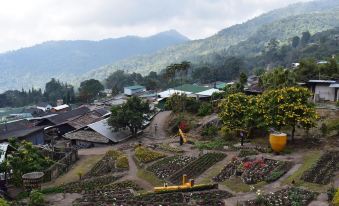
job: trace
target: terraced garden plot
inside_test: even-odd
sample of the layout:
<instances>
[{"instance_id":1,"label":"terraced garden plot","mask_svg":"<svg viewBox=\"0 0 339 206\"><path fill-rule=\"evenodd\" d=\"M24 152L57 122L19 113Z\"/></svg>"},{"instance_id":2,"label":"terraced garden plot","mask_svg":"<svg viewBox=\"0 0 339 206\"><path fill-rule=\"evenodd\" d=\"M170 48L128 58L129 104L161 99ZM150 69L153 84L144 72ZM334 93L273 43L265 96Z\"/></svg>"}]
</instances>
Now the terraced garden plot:
<instances>
[{"instance_id":1,"label":"terraced garden plot","mask_svg":"<svg viewBox=\"0 0 339 206\"><path fill-rule=\"evenodd\" d=\"M339 151L329 151L322 155L315 165L310 169L304 172L301 178L303 181L319 184L323 184L325 185L329 183L333 177L335 172L339 169Z\"/></svg>"},{"instance_id":2,"label":"terraced garden plot","mask_svg":"<svg viewBox=\"0 0 339 206\"><path fill-rule=\"evenodd\" d=\"M157 160L161 158L166 157L166 155L162 153L154 151L150 149L140 146L135 149L135 155L136 159L142 163L148 163Z\"/></svg>"},{"instance_id":3,"label":"terraced garden plot","mask_svg":"<svg viewBox=\"0 0 339 206\"><path fill-rule=\"evenodd\" d=\"M108 190L116 191L128 189L132 189L136 191L142 190L143 188L133 181L129 180L125 180L125 181L114 183L104 186L103 189Z\"/></svg>"},{"instance_id":4,"label":"terraced garden plot","mask_svg":"<svg viewBox=\"0 0 339 206\"><path fill-rule=\"evenodd\" d=\"M125 155L120 151L114 150L109 150L101 160L96 163L90 171L83 176L83 178L87 178L96 177L104 175L111 173L118 172L126 170L128 170L128 159L127 162L122 162L125 164L116 164L123 161L120 160L124 160Z\"/></svg>"},{"instance_id":5,"label":"terraced garden plot","mask_svg":"<svg viewBox=\"0 0 339 206\"><path fill-rule=\"evenodd\" d=\"M171 157L167 157L155 163L147 168L148 171L152 172L158 177L163 179L168 177L177 171L181 169L191 162L196 159L195 157L185 156L173 156Z\"/></svg>"},{"instance_id":6,"label":"terraced garden plot","mask_svg":"<svg viewBox=\"0 0 339 206\"><path fill-rule=\"evenodd\" d=\"M209 168L226 157L226 154L222 153L207 153L192 162L182 169L174 173L169 179L171 182L176 184L180 183L183 175L185 174L187 175L189 179L194 178L196 178Z\"/></svg>"},{"instance_id":7,"label":"terraced garden plot","mask_svg":"<svg viewBox=\"0 0 339 206\"><path fill-rule=\"evenodd\" d=\"M257 159L247 159L249 158L240 159L234 158L229 164L225 166L222 170L217 176L212 179L217 182L221 182L226 180L230 178L231 176L236 175L241 176L242 181L247 184L255 184L262 181L272 182L278 179L282 176L291 168L292 164L288 162L283 161L279 161L271 159L263 159L265 160Z\"/></svg>"},{"instance_id":8,"label":"terraced garden plot","mask_svg":"<svg viewBox=\"0 0 339 206\"><path fill-rule=\"evenodd\" d=\"M96 177L88 179L82 180L75 182L69 183L62 186L61 187L65 192L70 193L79 193L83 191L89 191L102 188L105 186L110 184L121 178L121 176L107 175L104 176Z\"/></svg>"},{"instance_id":9,"label":"terraced garden plot","mask_svg":"<svg viewBox=\"0 0 339 206\"><path fill-rule=\"evenodd\" d=\"M255 200L247 201L242 205L247 206L262 206L260 205L267 206L281 205L284 206L296 206L294 205L303 206L307 206L311 201L315 199L318 194L317 193L298 188L287 188L270 194L264 195L260 198L258 198Z\"/></svg>"},{"instance_id":10,"label":"terraced garden plot","mask_svg":"<svg viewBox=\"0 0 339 206\"><path fill-rule=\"evenodd\" d=\"M128 199L133 198L133 195L131 191L127 189L128 190L98 190L88 191L84 194L82 198L77 199L73 204L74 205L80 205L80 206L84 205L88 206L89 205L107 205L107 203L114 204L118 202L123 202Z\"/></svg>"}]
</instances>

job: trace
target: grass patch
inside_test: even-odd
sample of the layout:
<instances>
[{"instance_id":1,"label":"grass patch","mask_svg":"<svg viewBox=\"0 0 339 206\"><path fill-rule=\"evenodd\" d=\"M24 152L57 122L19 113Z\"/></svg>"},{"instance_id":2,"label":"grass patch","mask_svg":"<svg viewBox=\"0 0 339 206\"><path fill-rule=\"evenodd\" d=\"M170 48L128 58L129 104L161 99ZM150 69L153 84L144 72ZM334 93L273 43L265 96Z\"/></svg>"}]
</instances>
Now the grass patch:
<instances>
[{"instance_id":1,"label":"grass patch","mask_svg":"<svg viewBox=\"0 0 339 206\"><path fill-rule=\"evenodd\" d=\"M262 187L267 184L267 183L263 181L255 184L249 185L245 183L238 177L233 177L221 183L223 185L227 187L233 191L237 193L242 192L250 192L251 190L251 186L255 187L254 188L254 190L256 190Z\"/></svg>"},{"instance_id":2,"label":"grass patch","mask_svg":"<svg viewBox=\"0 0 339 206\"><path fill-rule=\"evenodd\" d=\"M142 179L143 179L148 182L153 186L156 187L163 186L163 185L165 181L161 180L158 178L152 173L143 169L139 169L137 172L137 176Z\"/></svg>"},{"instance_id":3,"label":"grass patch","mask_svg":"<svg viewBox=\"0 0 339 206\"><path fill-rule=\"evenodd\" d=\"M329 185L323 185L312 183L306 182L300 179L305 171L309 169L318 161L322 154L321 151L312 151L307 154L304 157L303 165L294 173L282 182L284 185L288 184L292 184L293 180L294 181L294 185L300 187L300 186L305 187L310 190L317 192L326 192L326 191L329 187Z\"/></svg>"},{"instance_id":4,"label":"grass patch","mask_svg":"<svg viewBox=\"0 0 339 206\"><path fill-rule=\"evenodd\" d=\"M209 172L200 179L199 182L196 183L201 184L209 184L213 183L212 178L218 175L222 169L223 169L225 165L221 164L216 164L210 168Z\"/></svg>"},{"instance_id":5,"label":"grass patch","mask_svg":"<svg viewBox=\"0 0 339 206\"><path fill-rule=\"evenodd\" d=\"M203 149L208 150L223 149L224 146L227 145L227 142L224 140L220 138L216 138L211 141L197 141L194 143L196 148L198 148L200 150L205 150Z\"/></svg>"}]
</instances>

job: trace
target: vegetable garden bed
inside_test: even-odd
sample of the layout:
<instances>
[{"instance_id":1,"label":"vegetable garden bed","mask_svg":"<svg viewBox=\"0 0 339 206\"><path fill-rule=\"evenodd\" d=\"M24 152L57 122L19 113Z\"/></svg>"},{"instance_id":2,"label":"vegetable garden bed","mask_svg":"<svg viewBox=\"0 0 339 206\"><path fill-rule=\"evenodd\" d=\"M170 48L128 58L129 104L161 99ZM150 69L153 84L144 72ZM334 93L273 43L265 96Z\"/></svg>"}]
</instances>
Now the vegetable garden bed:
<instances>
[{"instance_id":1,"label":"vegetable garden bed","mask_svg":"<svg viewBox=\"0 0 339 206\"><path fill-rule=\"evenodd\" d=\"M164 157L166 157L166 155L162 153L157 152L141 146L138 146L135 150L135 156L139 162L140 161L142 163L148 163Z\"/></svg>"},{"instance_id":2,"label":"vegetable garden bed","mask_svg":"<svg viewBox=\"0 0 339 206\"><path fill-rule=\"evenodd\" d=\"M273 160L274 159L251 159L245 158L241 160L241 159L234 158L229 164L225 166L222 170L217 176L212 179L217 182L224 181L234 175L241 176L242 181L247 184L255 184L262 181L272 182L278 179L282 176L291 168L292 164L289 162Z\"/></svg>"},{"instance_id":3,"label":"vegetable garden bed","mask_svg":"<svg viewBox=\"0 0 339 206\"><path fill-rule=\"evenodd\" d=\"M104 186L103 189L112 190L116 191L128 189L132 189L136 191L142 190L143 188L136 183L130 180L125 180L125 181L114 183Z\"/></svg>"},{"instance_id":4,"label":"vegetable garden bed","mask_svg":"<svg viewBox=\"0 0 339 206\"><path fill-rule=\"evenodd\" d=\"M187 166L180 170L174 173L169 179L171 182L177 184L181 182L181 178L185 173L189 179L191 178L195 178L197 177L216 163L220 161L226 157L226 154L222 153L208 153L203 155L197 159L188 164Z\"/></svg>"},{"instance_id":5,"label":"vegetable garden bed","mask_svg":"<svg viewBox=\"0 0 339 206\"><path fill-rule=\"evenodd\" d=\"M88 179L82 180L75 182L69 183L65 185L61 186L61 187L65 192L72 193L79 193L83 191L89 191L91 190L103 188L103 187L112 183L122 177L123 176L106 175L104 176L96 177Z\"/></svg>"},{"instance_id":6,"label":"vegetable garden bed","mask_svg":"<svg viewBox=\"0 0 339 206\"><path fill-rule=\"evenodd\" d=\"M303 181L319 184L323 184L325 185L329 183L333 177L335 172L339 169L339 151L328 151L320 157L320 158L314 166L310 169L304 172L301 178Z\"/></svg>"},{"instance_id":7,"label":"vegetable garden bed","mask_svg":"<svg viewBox=\"0 0 339 206\"><path fill-rule=\"evenodd\" d=\"M191 162L196 159L195 157L185 156L173 156L171 157L167 157L155 163L149 167L148 166L147 170L152 172L158 177L163 179L168 177L170 176L177 171L181 169Z\"/></svg>"},{"instance_id":8,"label":"vegetable garden bed","mask_svg":"<svg viewBox=\"0 0 339 206\"><path fill-rule=\"evenodd\" d=\"M318 193L312 192L298 188L288 188L279 191L258 197L257 198L256 200L247 201L242 205L249 206L268 206L275 205L290 206L294 206L296 205L301 206L305 206L309 204L312 200L316 198L317 194Z\"/></svg>"},{"instance_id":9,"label":"vegetable garden bed","mask_svg":"<svg viewBox=\"0 0 339 206\"><path fill-rule=\"evenodd\" d=\"M111 150L107 152L106 152L105 156L98 162L96 163L90 171L83 176L83 178L87 178L96 177L108 174L109 173L119 172L124 171L129 169L128 161L126 156L120 151L115 150Z\"/></svg>"}]
</instances>

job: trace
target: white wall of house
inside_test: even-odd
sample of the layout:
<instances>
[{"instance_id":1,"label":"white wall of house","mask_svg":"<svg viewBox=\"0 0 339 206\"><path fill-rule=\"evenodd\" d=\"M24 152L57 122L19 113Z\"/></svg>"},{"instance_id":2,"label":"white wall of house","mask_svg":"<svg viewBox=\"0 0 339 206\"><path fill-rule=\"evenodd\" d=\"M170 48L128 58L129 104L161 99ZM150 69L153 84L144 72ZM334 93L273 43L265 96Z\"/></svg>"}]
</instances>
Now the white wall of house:
<instances>
[{"instance_id":1,"label":"white wall of house","mask_svg":"<svg viewBox=\"0 0 339 206\"><path fill-rule=\"evenodd\" d=\"M315 90L315 95L318 95L321 100L332 101L334 101L335 95L335 88L331 88L327 85L316 85Z\"/></svg>"}]
</instances>

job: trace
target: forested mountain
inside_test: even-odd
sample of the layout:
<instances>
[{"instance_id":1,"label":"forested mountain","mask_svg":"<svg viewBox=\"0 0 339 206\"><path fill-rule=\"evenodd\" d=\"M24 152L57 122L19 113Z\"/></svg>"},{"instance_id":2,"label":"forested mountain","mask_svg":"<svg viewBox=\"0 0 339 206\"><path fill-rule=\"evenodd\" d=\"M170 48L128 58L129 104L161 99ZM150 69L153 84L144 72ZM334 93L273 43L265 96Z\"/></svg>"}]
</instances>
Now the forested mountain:
<instances>
[{"instance_id":1,"label":"forested mountain","mask_svg":"<svg viewBox=\"0 0 339 206\"><path fill-rule=\"evenodd\" d=\"M126 59L107 66L95 69L81 77L79 80L87 79L90 76L100 79L104 79L111 73L119 69L127 71L134 71L146 74L152 71L159 71L165 68L169 64L186 60L195 63L209 60L211 55L219 54L226 56L244 56L259 55L271 39L276 39L283 43L287 43L293 36L300 35L303 31L308 31L312 34L333 28L339 25L339 1L335 0L319 0L310 2L294 4L287 7L269 12L244 23L230 27L219 32L215 35L205 39L187 42L176 46L172 46L161 50L152 55L147 55Z\"/></svg>"},{"instance_id":2,"label":"forested mountain","mask_svg":"<svg viewBox=\"0 0 339 206\"><path fill-rule=\"evenodd\" d=\"M95 68L112 63L119 60L138 55L150 54L160 49L173 45L179 44L188 41L188 39L174 30L170 30L149 37L143 38L135 36L130 36L113 39L107 39L99 41L88 41L84 40L72 41L52 41L6 53L0 54L0 92L5 90L12 89L31 88L32 86L42 88L45 83L52 77L66 81L71 81L77 76Z\"/></svg>"}]
</instances>

